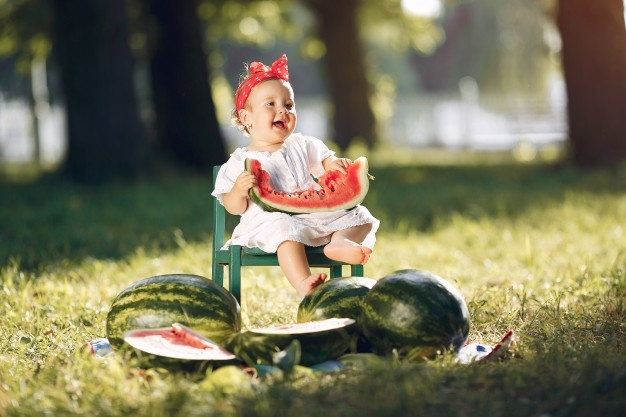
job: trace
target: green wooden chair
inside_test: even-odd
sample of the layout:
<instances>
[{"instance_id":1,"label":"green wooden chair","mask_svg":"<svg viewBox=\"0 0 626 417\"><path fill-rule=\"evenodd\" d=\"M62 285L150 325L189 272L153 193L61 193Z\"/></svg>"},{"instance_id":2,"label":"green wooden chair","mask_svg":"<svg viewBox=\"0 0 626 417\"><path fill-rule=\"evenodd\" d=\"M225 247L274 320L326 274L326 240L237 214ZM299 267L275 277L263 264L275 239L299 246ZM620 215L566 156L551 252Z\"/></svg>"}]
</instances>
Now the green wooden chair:
<instances>
[{"instance_id":1,"label":"green wooden chair","mask_svg":"<svg viewBox=\"0 0 626 417\"><path fill-rule=\"evenodd\" d=\"M276 253L268 253L256 248L249 248L231 244L227 249L221 250L226 241L226 232L227 216L230 216L220 202L214 197L213 225L212 280L224 287L224 269L228 267L228 289L240 303L241 299L241 268L245 266L279 266ZM363 276L364 270L363 265L351 265L329 259L323 254L323 247L307 247L306 252L310 267L330 268L330 279L344 276ZM213 185L220 167L216 165L213 169ZM343 275L343 266L350 266L350 275Z\"/></svg>"}]
</instances>

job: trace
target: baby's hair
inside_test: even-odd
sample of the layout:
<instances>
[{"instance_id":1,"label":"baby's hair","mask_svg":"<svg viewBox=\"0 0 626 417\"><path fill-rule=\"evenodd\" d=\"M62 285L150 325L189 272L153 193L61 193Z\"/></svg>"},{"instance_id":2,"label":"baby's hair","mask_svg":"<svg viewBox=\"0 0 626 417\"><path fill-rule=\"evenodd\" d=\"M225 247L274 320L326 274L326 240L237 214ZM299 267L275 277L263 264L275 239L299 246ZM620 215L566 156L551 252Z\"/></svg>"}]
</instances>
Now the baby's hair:
<instances>
[{"instance_id":1,"label":"baby's hair","mask_svg":"<svg viewBox=\"0 0 626 417\"><path fill-rule=\"evenodd\" d=\"M245 125L240 121L237 110L234 106L231 112L231 124L246 136L249 136L249 132ZM248 63L244 63L244 72L240 74L239 79L239 85L251 74L250 69Z\"/></svg>"}]
</instances>

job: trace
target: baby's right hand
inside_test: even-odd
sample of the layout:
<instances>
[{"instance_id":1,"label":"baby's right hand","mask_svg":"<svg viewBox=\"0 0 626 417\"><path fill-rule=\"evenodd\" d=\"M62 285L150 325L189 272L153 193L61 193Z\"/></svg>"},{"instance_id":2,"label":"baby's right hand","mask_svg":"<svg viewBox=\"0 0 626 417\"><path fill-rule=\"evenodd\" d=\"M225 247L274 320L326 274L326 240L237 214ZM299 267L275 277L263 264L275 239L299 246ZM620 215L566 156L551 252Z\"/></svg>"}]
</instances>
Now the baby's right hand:
<instances>
[{"instance_id":1,"label":"baby's right hand","mask_svg":"<svg viewBox=\"0 0 626 417\"><path fill-rule=\"evenodd\" d=\"M237 178L235 182L231 191L242 197L247 196L248 192L256 183L256 177L252 173L248 171L243 171Z\"/></svg>"}]
</instances>

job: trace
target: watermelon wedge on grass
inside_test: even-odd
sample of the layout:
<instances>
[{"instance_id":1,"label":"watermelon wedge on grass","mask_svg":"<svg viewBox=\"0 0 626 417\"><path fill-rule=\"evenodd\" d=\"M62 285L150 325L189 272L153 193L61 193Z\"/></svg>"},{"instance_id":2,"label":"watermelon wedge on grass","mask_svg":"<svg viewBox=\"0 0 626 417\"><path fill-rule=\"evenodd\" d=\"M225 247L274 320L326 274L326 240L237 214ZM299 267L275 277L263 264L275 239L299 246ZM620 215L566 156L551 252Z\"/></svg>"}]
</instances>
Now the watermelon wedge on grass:
<instances>
[{"instance_id":1,"label":"watermelon wedge on grass","mask_svg":"<svg viewBox=\"0 0 626 417\"><path fill-rule=\"evenodd\" d=\"M371 344L376 354L383 355L397 354L401 358L411 361L419 361L447 351L457 352L466 342L470 327L469 312L465 301L460 292L449 281L429 272L410 269L393 272L380 279L370 290L364 298L361 324L364 335Z\"/></svg>"},{"instance_id":2,"label":"watermelon wedge on grass","mask_svg":"<svg viewBox=\"0 0 626 417\"><path fill-rule=\"evenodd\" d=\"M130 331L125 333L124 339L127 344L144 353L174 359L204 361L219 363L236 361L236 356L224 349L214 342L206 338L189 328L178 323L174 323L171 327L155 329L139 329Z\"/></svg>"},{"instance_id":3,"label":"watermelon wedge on grass","mask_svg":"<svg viewBox=\"0 0 626 417\"><path fill-rule=\"evenodd\" d=\"M345 174L339 171L329 171L316 180L320 188L287 193L276 190L272 187L269 173L262 169L261 163L254 159L246 159L244 168L255 175L257 184L248 191L251 199L266 211L278 211L293 214L300 214L318 212L325 212L353 208L363 201L369 189L369 182L368 163L366 157L359 157L347 168Z\"/></svg>"},{"instance_id":4,"label":"watermelon wedge on grass","mask_svg":"<svg viewBox=\"0 0 626 417\"><path fill-rule=\"evenodd\" d=\"M329 360L338 358L348 349L355 324L354 319L344 318L333 318L325 320L279 325L262 328L252 329L234 335L226 346L227 350L233 353L249 365L274 365L274 355L288 347L294 339L299 341L301 348L301 354L300 365L311 366Z\"/></svg>"}]
</instances>

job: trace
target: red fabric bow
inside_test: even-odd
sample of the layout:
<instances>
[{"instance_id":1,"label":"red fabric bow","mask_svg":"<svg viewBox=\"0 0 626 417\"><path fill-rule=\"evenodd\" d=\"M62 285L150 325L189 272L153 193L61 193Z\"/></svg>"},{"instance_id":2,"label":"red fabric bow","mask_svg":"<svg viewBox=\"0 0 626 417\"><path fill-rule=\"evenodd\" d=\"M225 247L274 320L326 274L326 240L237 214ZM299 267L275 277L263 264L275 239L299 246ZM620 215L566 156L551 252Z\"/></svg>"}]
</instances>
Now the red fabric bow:
<instances>
[{"instance_id":1,"label":"red fabric bow","mask_svg":"<svg viewBox=\"0 0 626 417\"><path fill-rule=\"evenodd\" d=\"M280 58L273 62L270 68L260 62L252 62L249 67L249 74L239 85L235 93L235 108L237 112L244 107L246 101L252 89L261 82L271 79L279 79L289 82L289 76L287 62L287 57L284 53Z\"/></svg>"}]
</instances>

